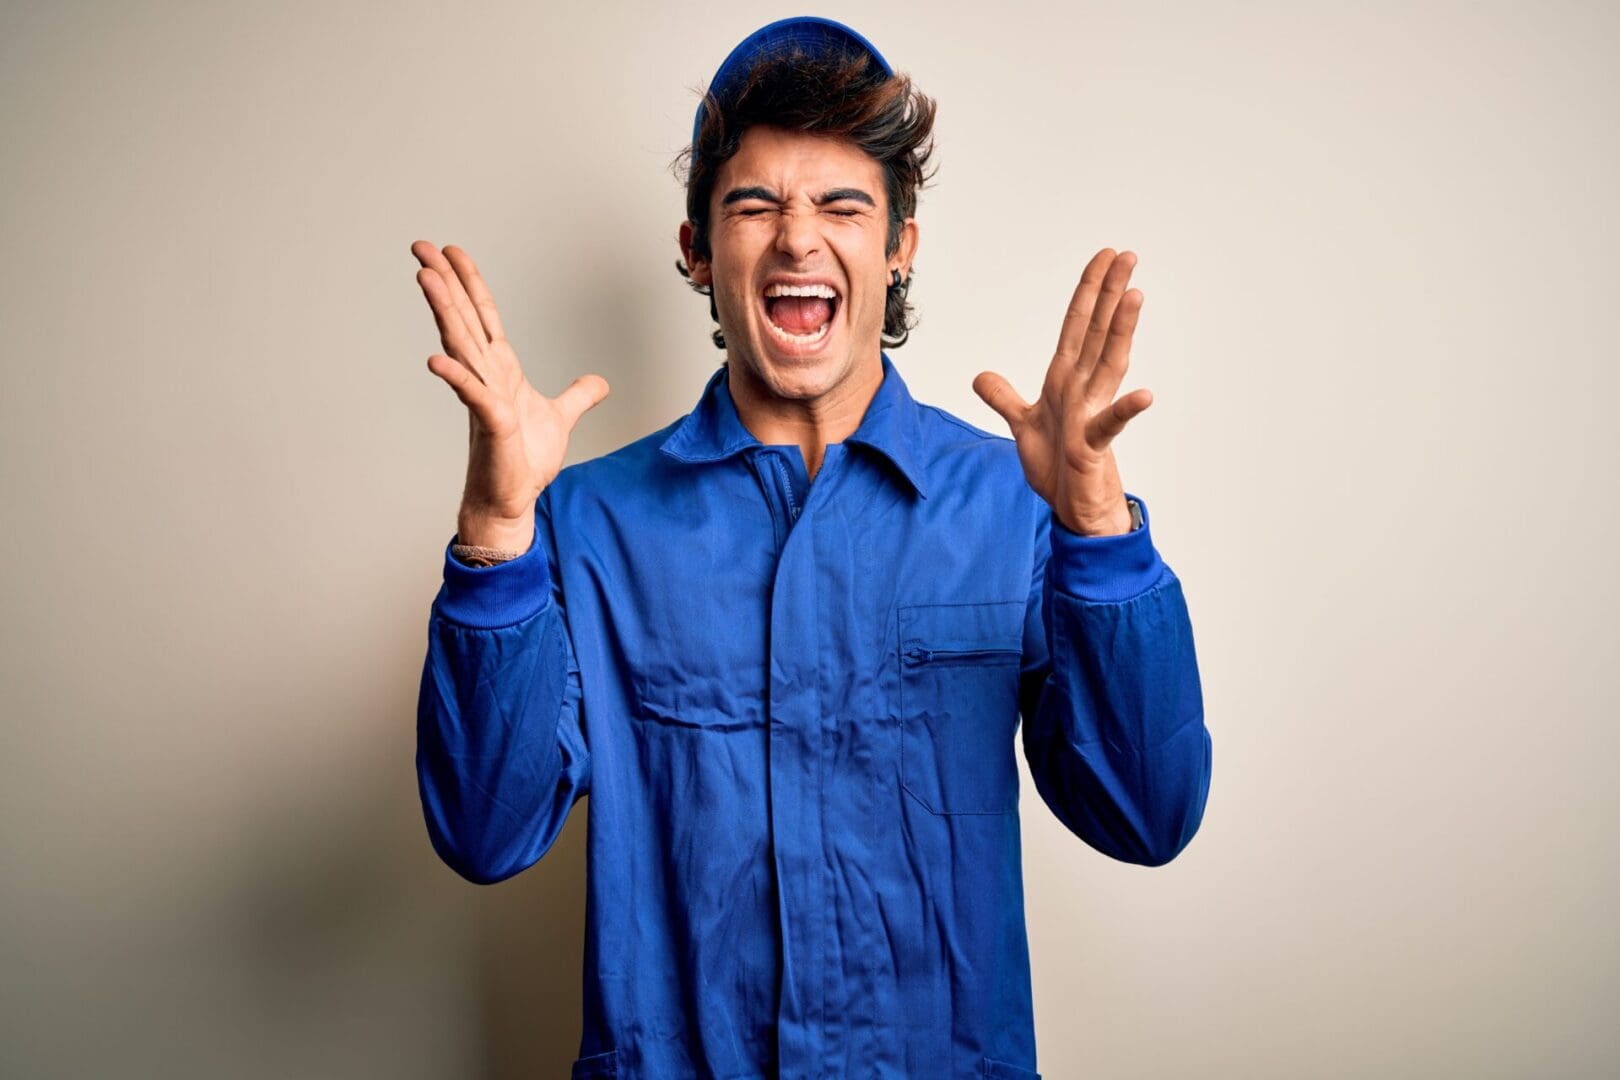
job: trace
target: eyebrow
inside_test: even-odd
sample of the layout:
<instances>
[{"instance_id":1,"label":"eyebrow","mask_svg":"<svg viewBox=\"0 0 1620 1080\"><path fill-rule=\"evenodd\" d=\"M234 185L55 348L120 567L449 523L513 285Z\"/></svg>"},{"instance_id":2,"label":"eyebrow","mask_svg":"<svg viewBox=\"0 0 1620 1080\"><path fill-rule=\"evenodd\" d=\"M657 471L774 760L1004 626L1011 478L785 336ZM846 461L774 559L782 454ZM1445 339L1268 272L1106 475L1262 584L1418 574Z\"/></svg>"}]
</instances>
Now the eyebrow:
<instances>
[{"instance_id":1,"label":"eyebrow","mask_svg":"<svg viewBox=\"0 0 1620 1080\"><path fill-rule=\"evenodd\" d=\"M841 200L852 200L876 208L876 203L872 196L860 189L846 187L831 189L813 197L812 202L818 206ZM755 199L773 202L780 204L785 201L782 196L764 186L753 186L733 189L724 196L722 202L723 207L739 201Z\"/></svg>"}]
</instances>

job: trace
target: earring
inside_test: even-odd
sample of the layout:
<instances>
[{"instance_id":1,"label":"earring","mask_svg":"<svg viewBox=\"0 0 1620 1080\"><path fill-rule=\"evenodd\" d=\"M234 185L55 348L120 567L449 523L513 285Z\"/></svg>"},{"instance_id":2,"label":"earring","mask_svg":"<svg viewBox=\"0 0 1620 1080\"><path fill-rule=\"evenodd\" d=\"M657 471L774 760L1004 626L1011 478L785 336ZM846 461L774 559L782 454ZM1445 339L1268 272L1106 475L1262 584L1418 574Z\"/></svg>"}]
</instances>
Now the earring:
<instances>
[{"instance_id":1,"label":"earring","mask_svg":"<svg viewBox=\"0 0 1620 1080\"><path fill-rule=\"evenodd\" d=\"M899 269L895 268L892 272L892 279L889 287L892 289L901 287L901 275Z\"/></svg>"}]
</instances>

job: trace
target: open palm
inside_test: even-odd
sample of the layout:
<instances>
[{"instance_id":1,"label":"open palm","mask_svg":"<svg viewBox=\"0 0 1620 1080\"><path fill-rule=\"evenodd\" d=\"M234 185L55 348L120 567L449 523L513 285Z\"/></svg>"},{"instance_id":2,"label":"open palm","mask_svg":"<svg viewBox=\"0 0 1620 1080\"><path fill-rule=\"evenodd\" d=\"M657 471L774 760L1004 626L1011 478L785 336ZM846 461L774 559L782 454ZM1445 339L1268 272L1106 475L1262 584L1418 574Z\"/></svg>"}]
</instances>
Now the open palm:
<instances>
[{"instance_id":1,"label":"open palm","mask_svg":"<svg viewBox=\"0 0 1620 1080\"><path fill-rule=\"evenodd\" d=\"M580 416L607 396L609 385L600 375L580 375L553 399L540 394L529 382L503 328L492 296L471 257L459 247L447 245L441 252L427 241L416 241L410 250L423 265L416 275L432 309L446 353L430 356L427 368L448 383L469 410L469 463L461 513L520 522L530 513L539 494L561 470L569 436Z\"/></svg>"},{"instance_id":2,"label":"open palm","mask_svg":"<svg viewBox=\"0 0 1620 1080\"><path fill-rule=\"evenodd\" d=\"M987 370L975 378L972 388L1008 423L1028 484L1052 507L1062 525L1076 532L1100 536L1128 531L1131 521L1111 444L1129 421L1152 404L1152 392L1142 387L1114 400L1128 366L1130 348L1143 298L1141 290L1126 288L1136 261L1135 253L1103 248L1087 264L1064 318L1058 344L1037 401L1027 404L1003 376Z\"/></svg>"}]
</instances>

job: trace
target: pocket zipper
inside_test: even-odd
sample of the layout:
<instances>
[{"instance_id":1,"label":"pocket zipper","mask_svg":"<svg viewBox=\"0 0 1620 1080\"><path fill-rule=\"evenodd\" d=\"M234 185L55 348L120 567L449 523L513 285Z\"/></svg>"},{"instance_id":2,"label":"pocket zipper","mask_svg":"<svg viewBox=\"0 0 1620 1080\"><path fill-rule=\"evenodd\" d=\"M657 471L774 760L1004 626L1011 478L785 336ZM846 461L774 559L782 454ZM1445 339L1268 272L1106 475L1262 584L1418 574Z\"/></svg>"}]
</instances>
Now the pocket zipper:
<instances>
[{"instance_id":1,"label":"pocket zipper","mask_svg":"<svg viewBox=\"0 0 1620 1080\"><path fill-rule=\"evenodd\" d=\"M921 646L911 646L904 652L904 659L908 664L937 663L969 663L986 658L1003 657L1021 657L1021 650L1005 648L947 649L932 649Z\"/></svg>"}]
</instances>

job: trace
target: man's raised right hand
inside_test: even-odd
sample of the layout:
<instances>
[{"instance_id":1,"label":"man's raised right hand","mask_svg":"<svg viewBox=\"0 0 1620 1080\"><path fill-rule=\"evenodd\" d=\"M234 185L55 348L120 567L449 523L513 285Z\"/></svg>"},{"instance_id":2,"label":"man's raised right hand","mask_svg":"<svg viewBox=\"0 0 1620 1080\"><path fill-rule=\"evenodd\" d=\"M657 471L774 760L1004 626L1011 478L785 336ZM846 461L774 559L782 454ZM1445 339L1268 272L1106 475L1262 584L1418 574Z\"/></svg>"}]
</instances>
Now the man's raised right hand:
<instances>
[{"instance_id":1,"label":"man's raised right hand","mask_svg":"<svg viewBox=\"0 0 1620 1080\"><path fill-rule=\"evenodd\" d=\"M458 521L459 542L519 551L527 550L533 538L533 511L539 494L561 470L569 435L581 415L606 397L610 387L599 374L577 376L556 398L545 398L528 381L502 327L494 300L471 257L461 248L449 244L441 252L425 240L411 244L411 252L423 265L416 275L433 312L445 352L428 357L427 368L448 383L469 411L469 463Z\"/></svg>"}]
</instances>

